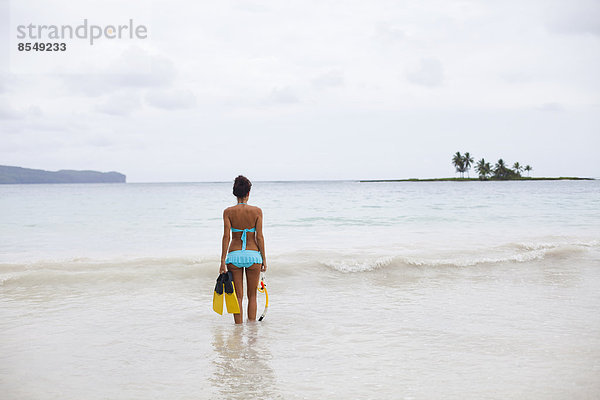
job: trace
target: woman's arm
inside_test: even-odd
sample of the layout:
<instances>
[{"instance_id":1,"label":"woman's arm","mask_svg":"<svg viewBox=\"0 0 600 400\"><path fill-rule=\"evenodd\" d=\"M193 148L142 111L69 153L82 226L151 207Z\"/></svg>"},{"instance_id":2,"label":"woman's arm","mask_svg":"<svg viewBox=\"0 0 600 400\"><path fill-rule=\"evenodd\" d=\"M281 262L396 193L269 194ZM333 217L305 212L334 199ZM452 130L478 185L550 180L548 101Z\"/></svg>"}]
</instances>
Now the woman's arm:
<instances>
[{"instance_id":1,"label":"woman's arm","mask_svg":"<svg viewBox=\"0 0 600 400\"><path fill-rule=\"evenodd\" d=\"M229 246L230 241L231 223L228 216L226 214L226 209L223 213L224 226L224 230L222 240L222 247L221 260L220 264L219 273L223 273L227 272L227 270L225 262L227 253Z\"/></svg>"},{"instance_id":2,"label":"woman's arm","mask_svg":"<svg viewBox=\"0 0 600 400\"><path fill-rule=\"evenodd\" d=\"M262 211L259 207L259 213L256 224L256 239L257 245L262 256L263 262L261 267L261 271L266 271L267 267L267 263L266 256L264 239L263 232L263 216Z\"/></svg>"}]
</instances>

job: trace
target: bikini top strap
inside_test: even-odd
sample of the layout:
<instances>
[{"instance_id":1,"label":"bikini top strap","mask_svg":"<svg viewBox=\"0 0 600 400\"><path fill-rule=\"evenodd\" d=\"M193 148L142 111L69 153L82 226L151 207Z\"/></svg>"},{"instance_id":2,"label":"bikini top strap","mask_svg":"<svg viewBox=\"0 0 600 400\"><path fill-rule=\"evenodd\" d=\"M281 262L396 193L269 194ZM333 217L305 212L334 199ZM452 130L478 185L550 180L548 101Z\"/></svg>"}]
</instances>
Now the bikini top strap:
<instances>
[{"instance_id":1,"label":"bikini top strap","mask_svg":"<svg viewBox=\"0 0 600 400\"><path fill-rule=\"evenodd\" d=\"M247 238L247 232L255 232L256 230L255 228L245 229L237 229L232 227L231 230L233 232L242 232L241 238L242 242L242 250L246 250Z\"/></svg>"}]
</instances>

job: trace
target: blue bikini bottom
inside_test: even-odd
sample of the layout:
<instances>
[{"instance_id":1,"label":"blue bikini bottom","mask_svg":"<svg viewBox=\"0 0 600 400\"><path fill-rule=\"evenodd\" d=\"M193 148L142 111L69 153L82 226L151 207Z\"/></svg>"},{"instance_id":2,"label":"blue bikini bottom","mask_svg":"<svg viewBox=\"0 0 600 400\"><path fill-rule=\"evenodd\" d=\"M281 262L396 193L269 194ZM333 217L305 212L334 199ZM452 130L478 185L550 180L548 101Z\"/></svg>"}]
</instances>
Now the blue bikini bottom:
<instances>
[{"instance_id":1,"label":"blue bikini bottom","mask_svg":"<svg viewBox=\"0 0 600 400\"><path fill-rule=\"evenodd\" d=\"M228 253L226 257L225 264L232 264L239 268L247 268L255 264L263 264L262 256L260 252L255 250L236 250Z\"/></svg>"}]
</instances>

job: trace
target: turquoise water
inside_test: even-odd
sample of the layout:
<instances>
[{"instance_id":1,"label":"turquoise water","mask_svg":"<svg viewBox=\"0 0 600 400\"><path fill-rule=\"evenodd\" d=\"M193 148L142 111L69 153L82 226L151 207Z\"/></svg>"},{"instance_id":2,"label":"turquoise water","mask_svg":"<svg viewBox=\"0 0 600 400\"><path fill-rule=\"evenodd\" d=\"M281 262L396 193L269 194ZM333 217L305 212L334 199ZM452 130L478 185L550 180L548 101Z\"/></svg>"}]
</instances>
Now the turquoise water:
<instances>
[{"instance_id":1,"label":"turquoise water","mask_svg":"<svg viewBox=\"0 0 600 400\"><path fill-rule=\"evenodd\" d=\"M296 182L255 182L249 203L263 207L269 269L267 273L271 305L265 322L234 327L230 316L219 316L211 310L212 289L217 273L222 229L221 210L235 202L228 183L70 185L0 185L0 383L6 398L67 399L142 398L333 398L597 398L600 393L600 234L600 181L544 181L538 182L436 182L424 183Z\"/></svg>"},{"instance_id":2,"label":"turquoise water","mask_svg":"<svg viewBox=\"0 0 600 400\"><path fill-rule=\"evenodd\" d=\"M285 263L293 262L291 253L302 252L305 259L323 253L344 253L403 256L417 254L427 261L431 258L442 260L447 249L470 253L479 248L481 258L504 245L539 247L567 244L578 245L594 244L600 236L600 181L543 181L539 182L491 182L371 183L349 182L256 182L250 202L264 208L266 233L269 238L269 253ZM229 183L184 184L10 185L0 187L1 233L0 261L66 260L76 258L109 259L180 256L204 259L219 257L223 209L234 202Z\"/></svg>"}]
</instances>

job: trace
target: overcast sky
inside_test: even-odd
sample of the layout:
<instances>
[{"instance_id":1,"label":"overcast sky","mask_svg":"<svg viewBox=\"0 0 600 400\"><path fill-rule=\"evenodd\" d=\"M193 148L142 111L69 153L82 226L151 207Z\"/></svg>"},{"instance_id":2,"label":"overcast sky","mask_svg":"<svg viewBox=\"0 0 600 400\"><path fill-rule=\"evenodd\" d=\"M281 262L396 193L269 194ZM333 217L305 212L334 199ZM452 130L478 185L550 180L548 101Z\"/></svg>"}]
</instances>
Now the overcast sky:
<instances>
[{"instance_id":1,"label":"overcast sky","mask_svg":"<svg viewBox=\"0 0 600 400\"><path fill-rule=\"evenodd\" d=\"M474 157L533 165L533 176L571 175L600 177L600 2L531 0L509 1L309 1L88 1L0 0L3 45L0 80L0 164L33 168L115 170L127 174L129 182L230 180L240 172L255 180L344 179L431 177L455 176L450 160L455 151L469 151ZM16 26L20 24L81 24L84 18L97 25L128 23L129 18L148 27L147 40L101 41L91 46L83 40L67 40L69 50L61 54L27 54L17 52Z\"/></svg>"}]
</instances>

